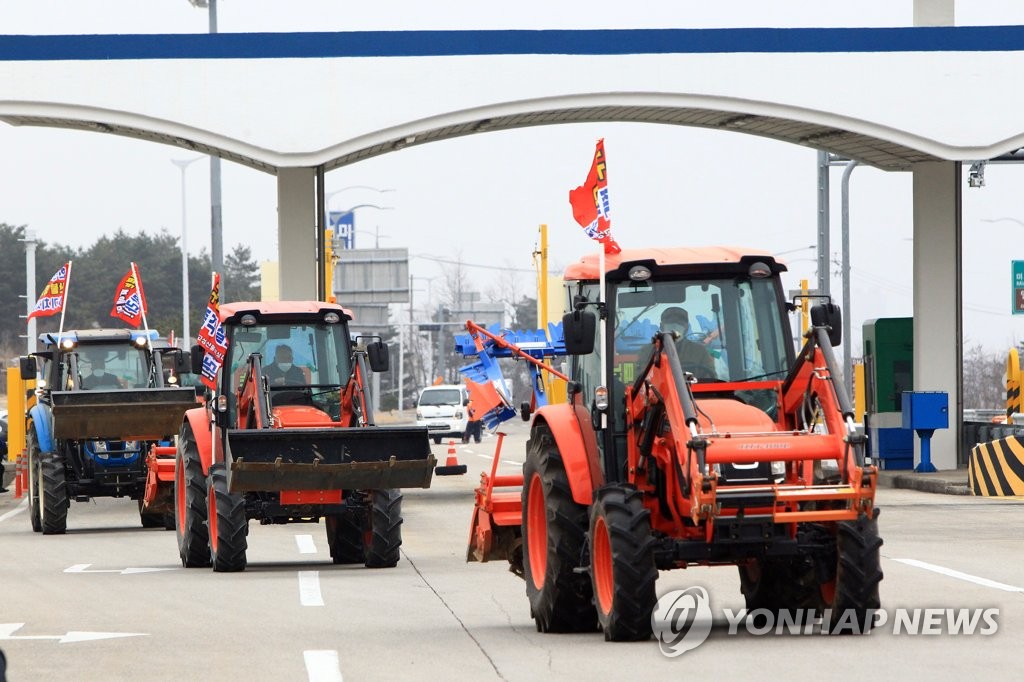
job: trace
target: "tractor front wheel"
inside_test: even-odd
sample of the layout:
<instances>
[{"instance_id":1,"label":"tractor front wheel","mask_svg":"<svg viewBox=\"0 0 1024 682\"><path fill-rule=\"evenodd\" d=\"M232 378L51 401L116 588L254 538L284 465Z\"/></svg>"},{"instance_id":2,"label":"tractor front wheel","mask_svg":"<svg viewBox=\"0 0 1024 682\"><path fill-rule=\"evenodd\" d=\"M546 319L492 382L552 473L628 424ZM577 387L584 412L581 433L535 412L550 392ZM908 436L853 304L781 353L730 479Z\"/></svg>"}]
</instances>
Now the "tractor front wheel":
<instances>
[{"instance_id":1,"label":"tractor front wheel","mask_svg":"<svg viewBox=\"0 0 1024 682\"><path fill-rule=\"evenodd\" d=\"M822 584L821 591L826 607L831 610L830 631L839 634L847 633L860 634L867 633L873 625L873 615L880 607L879 584L883 576L880 563L880 548L883 542L878 533L877 518L879 510L875 508L871 517L862 514L856 521L845 521L837 524L835 577L833 581Z\"/></svg>"},{"instance_id":2,"label":"tractor front wheel","mask_svg":"<svg viewBox=\"0 0 1024 682\"><path fill-rule=\"evenodd\" d=\"M364 565L369 568L390 568L396 566L400 557L400 547L402 543L401 527L403 520L401 512L402 495L399 489L372 490L371 496L370 521L365 552Z\"/></svg>"},{"instance_id":3,"label":"tractor front wheel","mask_svg":"<svg viewBox=\"0 0 1024 682\"><path fill-rule=\"evenodd\" d=\"M64 464L60 457L56 454L47 454L38 456L39 465L37 473L39 487L38 491L41 526L43 535L62 534L66 533L68 509L70 502L68 495Z\"/></svg>"},{"instance_id":4,"label":"tractor front wheel","mask_svg":"<svg viewBox=\"0 0 1024 682\"><path fill-rule=\"evenodd\" d=\"M325 517L325 522L329 551L334 564L359 564L365 562L365 534L367 522L365 509L360 508L351 508L342 513L329 515Z\"/></svg>"},{"instance_id":5,"label":"tractor front wheel","mask_svg":"<svg viewBox=\"0 0 1024 682\"><path fill-rule=\"evenodd\" d=\"M207 519L206 484L199 453L191 429L185 425L179 436L176 453L174 492L174 509L176 534L182 565L187 568L198 567L207 567L211 565Z\"/></svg>"},{"instance_id":6,"label":"tractor front wheel","mask_svg":"<svg viewBox=\"0 0 1024 682\"><path fill-rule=\"evenodd\" d=\"M30 422L27 427L26 450L28 454L28 479L29 511L32 530L36 532L42 532L42 525L39 488L39 481L42 474L39 470L40 462L40 453L35 434L34 425Z\"/></svg>"},{"instance_id":7,"label":"tractor front wheel","mask_svg":"<svg viewBox=\"0 0 1024 682\"><path fill-rule=\"evenodd\" d=\"M230 493L228 486L227 473L223 463L211 465L207 481L208 519L209 545L212 567L215 572L235 572L242 571L246 568L247 532L248 528L243 495L236 493Z\"/></svg>"},{"instance_id":8,"label":"tractor front wheel","mask_svg":"<svg viewBox=\"0 0 1024 682\"><path fill-rule=\"evenodd\" d=\"M599 623L607 641L641 641L649 639L652 633L651 614L657 600L655 585L658 574L652 551L653 541L650 524L650 511L643 506L640 492L631 487L616 485L608 485L597 490L590 514L591 573Z\"/></svg>"},{"instance_id":9,"label":"tractor front wheel","mask_svg":"<svg viewBox=\"0 0 1024 682\"><path fill-rule=\"evenodd\" d=\"M580 632L593 631L597 625L591 582L586 575L575 571L580 567L588 521L587 506L574 502L565 468L552 433L547 425L536 425L527 446L522 497L522 535L523 565L531 613L539 632Z\"/></svg>"}]
</instances>

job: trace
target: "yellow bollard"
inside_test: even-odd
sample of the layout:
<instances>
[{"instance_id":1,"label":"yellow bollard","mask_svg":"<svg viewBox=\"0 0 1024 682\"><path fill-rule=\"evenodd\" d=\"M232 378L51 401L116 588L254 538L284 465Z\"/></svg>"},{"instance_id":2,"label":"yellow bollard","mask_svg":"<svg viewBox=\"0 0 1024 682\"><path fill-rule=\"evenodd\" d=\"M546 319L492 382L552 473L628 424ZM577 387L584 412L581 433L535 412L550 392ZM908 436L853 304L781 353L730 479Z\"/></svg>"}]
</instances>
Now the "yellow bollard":
<instances>
[{"instance_id":1,"label":"yellow bollard","mask_svg":"<svg viewBox=\"0 0 1024 682\"><path fill-rule=\"evenodd\" d=\"M1009 352L1007 360L1006 371L1006 424L1013 424L1013 414L1021 412L1020 379L1020 365L1019 354L1016 348L1012 348Z\"/></svg>"}]
</instances>

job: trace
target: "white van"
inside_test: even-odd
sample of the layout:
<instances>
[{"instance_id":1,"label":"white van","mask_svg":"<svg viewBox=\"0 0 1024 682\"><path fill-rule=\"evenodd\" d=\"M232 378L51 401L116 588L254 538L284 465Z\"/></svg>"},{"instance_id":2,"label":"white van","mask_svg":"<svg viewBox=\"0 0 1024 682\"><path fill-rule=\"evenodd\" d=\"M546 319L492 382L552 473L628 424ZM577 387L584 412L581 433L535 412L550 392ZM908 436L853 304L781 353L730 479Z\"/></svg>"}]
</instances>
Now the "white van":
<instances>
[{"instance_id":1,"label":"white van","mask_svg":"<svg viewBox=\"0 0 1024 682\"><path fill-rule=\"evenodd\" d=\"M467 427L467 407L469 400L468 391L464 385L437 385L424 388L419 395L416 408L417 426L425 426L435 444L440 444L444 437L462 439Z\"/></svg>"}]
</instances>

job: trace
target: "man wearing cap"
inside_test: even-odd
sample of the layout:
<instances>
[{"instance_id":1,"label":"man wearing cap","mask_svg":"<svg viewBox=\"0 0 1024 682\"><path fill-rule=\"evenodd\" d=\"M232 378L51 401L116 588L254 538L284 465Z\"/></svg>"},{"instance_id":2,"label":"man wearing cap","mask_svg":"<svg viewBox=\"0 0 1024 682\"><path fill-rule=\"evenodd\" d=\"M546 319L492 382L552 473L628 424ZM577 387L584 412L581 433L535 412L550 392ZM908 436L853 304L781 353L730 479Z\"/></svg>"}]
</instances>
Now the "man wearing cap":
<instances>
[{"instance_id":1,"label":"man wearing cap","mask_svg":"<svg viewBox=\"0 0 1024 682\"><path fill-rule=\"evenodd\" d=\"M675 332L679 335L676 341L676 348L683 371L691 373L699 379L717 379L714 361L707 349L703 344L692 341L687 338L689 330L688 313L682 307L669 307L662 313L660 326L662 331Z\"/></svg>"}]
</instances>

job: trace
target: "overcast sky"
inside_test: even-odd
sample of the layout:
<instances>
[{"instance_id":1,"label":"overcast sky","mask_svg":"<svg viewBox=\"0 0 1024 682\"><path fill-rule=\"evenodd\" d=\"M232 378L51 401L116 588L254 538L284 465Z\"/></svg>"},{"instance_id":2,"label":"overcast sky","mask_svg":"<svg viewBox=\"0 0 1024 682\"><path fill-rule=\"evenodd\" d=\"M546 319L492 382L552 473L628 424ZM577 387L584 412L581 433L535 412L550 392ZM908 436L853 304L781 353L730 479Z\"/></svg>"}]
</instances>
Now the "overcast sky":
<instances>
[{"instance_id":1,"label":"overcast sky","mask_svg":"<svg viewBox=\"0 0 1024 682\"><path fill-rule=\"evenodd\" d=\"M541 223L549 225L551 261L556 270L594 247L572 220L567 193L586 178L597 137L606 139L614 235L623 247L730 244L749 246L783 254L791 269L785 287L796 288L803 277L815 284L816 158L814 150L746 135L649 124L580 124L484 134L407 149L328 173L327 192L357 185L394 190L384 193L353 187L333 196L329 207L338 211L362 203L391 208L357 210L358 246L371 246L379 231L381 247L408 246L415 277L438 277L444 260L463 260L476 287L486 292L500 268L520 269L519 292L533 294L532 257ZM325 1L218 0L220 32L539 28L863 27L911 25L912 0L791 0L787 3L670 1L637 3L528 0L513 4L472 1L355 3ZM164 230L181 235L181 174L171 160L195 158L186 151L157 144L83 132L0 126L0 221L33 229L45 241L82 246L121 227L129 232ZM1024 317L1010 315L1010 260L1024 258L1024 205L1020 202L1024 166L1008 164L987 167L985 188L964 190L964 315L966 348L978 344L1000 354L1024 337ZM859 356L862 320L912 314L910 259L912 243L910 175L859 167L851 179L851 227L853 356ZM35 0L0 3L0 32L8 34L201 33L207 30L207 13L183 0ZM256 260L276 259L276 181L272 176L227 162L223 163L223 212L225 253L241 242L252 247ZM208 162L193 163L186 174L188 248L193 254L210 247ZM1024 2L973 0L957 4L958 25L1024 24ZM832 169L832 259L840 259L840 168ZM417 299L425 300L430 282L417 279ZM323 92L322 97L359 97L359 93ZM840 297L841 279L832 277L833 294ZM1000 106L998 95L978 106ZM50 273L38 273L38 290Z\"/></svg>"}]
</instances>

